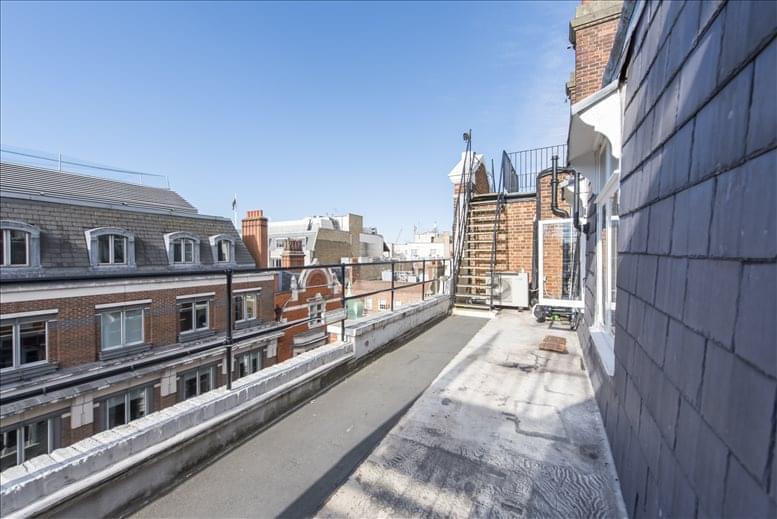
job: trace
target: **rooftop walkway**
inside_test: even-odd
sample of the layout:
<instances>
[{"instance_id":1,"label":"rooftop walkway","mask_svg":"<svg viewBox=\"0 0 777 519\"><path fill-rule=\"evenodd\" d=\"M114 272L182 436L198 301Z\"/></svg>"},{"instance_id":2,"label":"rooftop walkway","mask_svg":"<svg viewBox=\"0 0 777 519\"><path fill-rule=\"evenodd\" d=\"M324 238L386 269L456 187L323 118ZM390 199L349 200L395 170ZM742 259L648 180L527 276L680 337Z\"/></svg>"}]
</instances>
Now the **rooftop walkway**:
<instances>
[{"instance_id":1,"label":"rooftop walkway","mask_svg":"<svg viewBox=\"0 0 777 519\"><path fill-rule=\"evenodd\" d=\"M535 323L527 313L503 311L472 338L368 457L328 501L318 515L326 517L495 517L506 516L535 517L625 517L626 515L604 429L586 372L582 370L576 334ZM569 355L538 350L539 342L547 335L566 337Z\"/></svg>"},{"instance_id":2,"label":"rooftop walkway","mask_svg":"<svg viewBox=\"0 0 777 519\"><path fill-rule=\"evenodd\" d=\"M136 517L303 517L315 514L326 500L366 457L450 361L487 321L479 318L452 316L442 321L401 347L387 353L308 403L295 410L271 426L215 460L202 470L183 479L179 485L138 511Z\"/></svg>"}]
</instances>

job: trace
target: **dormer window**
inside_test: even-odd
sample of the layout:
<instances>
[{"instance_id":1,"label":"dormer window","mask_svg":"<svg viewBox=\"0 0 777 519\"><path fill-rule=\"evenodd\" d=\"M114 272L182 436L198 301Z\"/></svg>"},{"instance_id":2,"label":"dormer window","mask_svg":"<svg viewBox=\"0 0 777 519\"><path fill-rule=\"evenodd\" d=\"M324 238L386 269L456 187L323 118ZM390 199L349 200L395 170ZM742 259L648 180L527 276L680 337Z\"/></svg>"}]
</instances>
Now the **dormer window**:
<instances>
[{"instance_id":1,"label":"dormer window","mask_svg":"<svg viewBox=\"0 0 777 519\"><path fill-rule=\"evenodd\" d=\"M179 232L168 233L164 235L165 246L167 251L170 264L175 266L180 265L187 265L198 264L200 261L200 239L195 235L188 232L181 231Z\"/></svg>"},{"instance_id":2,"label":"dormer window","mask_svg":"<svg viewBox=\"0 0 777 519\"><path fill-rule=\"evenodd\" d=\"M104 227L85 231L88 252L89 252L90 263L95 267L131 266L135 266L135 257L134 236L130 232L118 228Z\"/></svg>"},{"instance_id":3,"label":"dormer window","mask_svg":"<svg viewBox=\"0 0 777 519\"><path fill-rule=\"evenodd\" d=\"M173 245L173 263L193 263L194 259L194 241L189 239L177 239Z\"/></svg>"},{"instance_id":4,"label":"dormer window","mask_svg":"<svg viewBox=\"0 0 777 519\"><path fill-rule=\"evenodd\" d=\"M0 233L0 265L5 266L27 266L29 263L29 233L21 231L8 229L3 229Z\"/></svg>"},{"instance_id":5,"label":"dormer window","mask_svg":"<svg viewBox=\"0 0 777 519\"><path fill-rule=\"evenodd\" d=\"M211 236L209 239L212 251L214 263L234 263L235 259L235 240L229 235L219 235Z\"/></svg>"},{"instance_id":6,"label":"dormer window","mask_svg":"<svg viewBox=\"0 0 777 519\"><path fill-rule=\"evenodd\" d=\"M40 232L37 227L17 221L3 220L0 223L0 266L16 268L23 267L35 267L39 266L39 236Z\"/></svg>"},{"instance_id":7,"label":"dormer window","mask_svg":"<svg viewBox=\"0 0 777 519\"><path fill-rule=\"evenodd\" d=\"M111 234L98 236L98 261L100 265L122 265L126 264L126 246L127 240L124 236Z\"/></svg>"},{"instance_id":8,"label":"dormer window","mask_svg":"<svg viewBox=\"0 0 777 519\"><path fill-rule=\"evenodd\" d=\"M230 249L231 243L226 240L219 240L217 243L217 262L230 262Z\"/></svg>"}]
</instances>

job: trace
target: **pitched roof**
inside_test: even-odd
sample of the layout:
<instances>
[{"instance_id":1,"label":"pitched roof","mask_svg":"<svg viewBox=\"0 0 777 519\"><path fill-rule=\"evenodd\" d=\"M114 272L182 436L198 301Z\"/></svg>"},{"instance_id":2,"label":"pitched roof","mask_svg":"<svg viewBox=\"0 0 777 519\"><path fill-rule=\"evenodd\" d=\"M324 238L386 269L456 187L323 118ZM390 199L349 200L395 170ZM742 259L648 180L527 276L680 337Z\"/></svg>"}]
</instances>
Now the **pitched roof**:
<instances>
[{"instance_id":1,"label":"pitched roof","mask_svg":"<svg viewBox=\"0 0 777 519\"><path fill-rule=\"evenodd\" d=\"M70 201L92 202L189 214L196 214L198 210L176 192L168 189L147 186L91 176L63 172L37 167L1 162L0 167L0 192L7 194L13 193L23 195L42 196Z\"/></svg>"}]
</instances>

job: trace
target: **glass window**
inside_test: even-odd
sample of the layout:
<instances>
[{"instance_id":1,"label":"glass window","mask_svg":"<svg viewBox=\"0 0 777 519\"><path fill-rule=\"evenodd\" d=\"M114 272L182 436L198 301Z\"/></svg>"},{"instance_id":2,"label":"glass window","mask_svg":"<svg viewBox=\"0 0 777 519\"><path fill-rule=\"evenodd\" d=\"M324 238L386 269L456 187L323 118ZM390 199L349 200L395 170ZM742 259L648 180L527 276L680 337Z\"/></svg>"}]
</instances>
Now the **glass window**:
<instances>
[{"instance_id":1,"label":"glass window","mask_svg":"<svg viewBox=\"0 0 777 519\"><path fill-rule=\"evenodd\" d=\"M206 300L199 300L195 301L182 303L179 308L179 314L180 330L182 333L189 332L196 330L205 330L209 328L209 302Z\"/></svg>"},{"instance_id":2,"label":"glass window","mask_svg":"<svg viewBox=\"0 0 777 519\"><path fill-rule=\"evenodd\" d=\"M124 393L110 397L105 400L105 428L108 429L125 424L142 417L149 413L150 408L149 393L149 388L144 387L133 389Z\"/></svg>"},{"instance_id":3,"label":"glass window","mask_svg":"<svg viewBox=\"0 0 777 519\"><path fill-rule=\"evenodd\" d=\"M245 319L256 319L256 306L257 300L255 294L249 294L251 295L246 295L245 300Z\"/></svg>"},{"instance_id":4,"label":"glass window","mask_svg":"<svg viewBox=\"0 0 777 519\"><path fill-rule=\"evenodd\" d=\"M30 321L19 320L3 323L0 327L0 368L12 368L38 362L43 362L47 360L47 330L46 321Z\"/></svg>"},{"instance_id":5,"label":"glass window","mask_svg":"<svg viewBox=\"0 0 777 519\"><path fill-rule=\"evenodd\" d=\"M185 400L209 391L215 387L215 370L214 366L208 366L206 367L200 367L185 373L181 376L182 382L182 399Z\"/></svg>"},{"instance_id":6,"label":"glass window","mask_svg":"<svg viewBox=\"0 0 777 519\"><path fill-rule=\"evenodd\" d=\"M219 240L217 243L217 262L230 262L230 253L231 243L227 240Z\"/></svg>"},{"instance_id":7,"label":"glass window","mask_svg":"<svg viewBox=\"0 0 777 519\"><path fill-rule=\"evenodd\" d=\"M244 298L242 295L234 296L234 307L233 311L234 315L234 321L236 322L244 320Z\"/></svg>"},{"instance_id":8,"label":"glass window","mask_svg":"<svg viewBox=\"0 0 777 519\"><path fill-rule=\"evenodd\" d=\"M309 304L309 321L308 323L310 327L315 326L321 325L323 323L324 303L323 301L317 301Z\"/></svg>"},{"instance_id":9,"label":"glass window","mask_svg":"<svg viewBox=\"0 0 777 519\"><path fill-rule=\"evenodd\" d=\"M24 441L24 459L28 460L40 455L50 452L49 447L48 420L43 420L28 424L23 427Z\"/></svg>"},{"instance_id":10,"label":"glass window","mask_svg":"<svg viewBox=\"0 0 777 519\"><path fill-rule=\"evenodd\" d=\"M194 240L182 238L174 241L173 246L173 259L174 263L193 263L194 259Z\"/></svg>"},{"instance_id":11,"label":"glass window","mask_svg":"<svg viewBox=\"0 0 777 519\"><path fill-rule=\"evenodd\" d=\"M135 309L113 311L101 313L101 339L102 349L106 350L119 347L143 343L144 335L143 310L139 308Z\"/></svg>"},{"instance_id":12,"label":"glass window","mask_svg":"<svg viewBox=\"0 0 777 519\"><path fill-rule=\"evenodd\" d=\"M109 429L127 423L126 416L126 395L122 395L118 396L112 397L106 401L106 409L107 423L106 428Z\"/></svg>"},{"instance_id":13,"label":"glass window","mask_svg":"<svg viewBox=\"0 0 777 519\"><path fill-rule=\"evenodd\" d=\"M126 237L119 235L102 235L97 238L98 246L98 262L101 264L126 264Z\"/></svg>"},{"instance_id":14,"label":"glass window","mask_svg":"<svg viewBox=\"0 0 777 519\"><path fill-rule=\"evenodd\" d=\"M29 264L29 233L22 231L9 229L0 230L0 266L25 266Z\"/></svg>"},{"instance_id":15,"label":"glass window","mask_svg":"<svg viewBox=\"0 0 777 519\"><path fill-rule=\"evenodd\" d=\"M20 352L21 354L20 363L24 364L46 360L46 323L42 321L21 323L19 326L20 334Z\"/></svg>"},{"instance_id":16,"label":"glass window","mask_svg":"<svg viewBox=\"0 0 777 519\"><path fill-rule=\"evenodd\" d=\"M122 314L121 310L116 312L106 312L101 315L101 332L102 348L107 349L122 346L121 331L121 324Z\"/></svg>"},{"instance_id":17,"label":"glass window","mask_svg":"<svg viewBox=\"0 0 777 519\"><path fill-rule=\"evenodd\" d=\"M237 369L237 378L240 378L250 374L255 373L261 369L261 351L256 351L244 353L236 355Z\"/></svg>"},{"instance_id":18,"label":"glass window","mask_svg":"<svg viewBox=\"0 0 777 519\"><path fill-rule=\"evenodd\" d=\"M193 303L190 302L186 303L182 303L179 308L179 314L180 332L185 332L192 331L194 326L193 311Z\"/></svg>"},{"instance_id":19,"label":"glass window","mask_svg":"<svg viewBox=\"0 0 777 519\"><path fill-rule=\"evenodd\" d=\"M5 324L0 327L0 369L14 366L13 357L13 349L14 351L13 342L13 325Z\"/></svg>"},{"instance_id":20,"label":"glass window","mask_svg":"<svg viewBox=\"0 0 777 519\"><path fill-rule=\"evenodd\" d=\"M599 177L598 182L600 191L597 197L597 243L596 258L597 262L596 299L596 321L601 330L613 335L615 330L614 315L616 304L617 282L618 240L619 212L619 182L612 176L617 173L613 168L617 167L618 161L610 158L609 147L602 147L597 163Z\"/></svg>"},{"instance_id":21,"label":"glass window","mask_svg":"<svg viewBox=\"0 0 777 519\"><path fill-rule=\"evenodd\" d=\"M0 471L4 470L19 463L17 458L18 450L18 429L13 428L2 432L0 436Z\"/></svg>"}]
</instances>

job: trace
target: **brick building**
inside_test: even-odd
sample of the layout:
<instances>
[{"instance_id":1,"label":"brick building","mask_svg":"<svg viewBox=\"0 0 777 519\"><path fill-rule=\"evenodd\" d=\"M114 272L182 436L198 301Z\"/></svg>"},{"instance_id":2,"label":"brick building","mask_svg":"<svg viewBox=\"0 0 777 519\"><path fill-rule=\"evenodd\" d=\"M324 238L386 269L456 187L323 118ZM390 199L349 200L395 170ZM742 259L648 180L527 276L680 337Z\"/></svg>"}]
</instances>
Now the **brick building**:
<instances>
[{"instance_id":1,"label":"brick building","mask_svg":"<svg viewBox=\"0 0 777 519\"><path fill-rule=\"evenodd\" d=\"M240 271L254 268L254 260L229 219L202 215L174 191L2 162L0 166L0 279L0 395L1 469L142 416L223 384L226 371L222 345L226 321L225 269L233 270L234 372L238 377L275 363L278 333L240 341L240 336L264 328L274 321L273 275ZM60 380L71 386L66 389L56 389Z\"/></svg>"},{"instance_id":2,"label":"brick building","mask_svg":"<svg viewBox=\"0 0 777 519\"><path fill-rule=\"evenodd\" d=\"M614 457L629 514L638 517L774 517L777 513L777 338L777 149L777 5L773 2L652 2L627 2L616 22L613 3L583 2L570 26L576 53L569 140L569 165L586 176L592 189L585 199L586 246L585 315L578 332Z\"/></svg>"}]
</instances>

